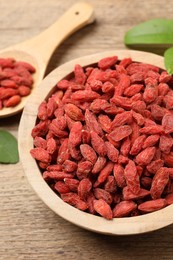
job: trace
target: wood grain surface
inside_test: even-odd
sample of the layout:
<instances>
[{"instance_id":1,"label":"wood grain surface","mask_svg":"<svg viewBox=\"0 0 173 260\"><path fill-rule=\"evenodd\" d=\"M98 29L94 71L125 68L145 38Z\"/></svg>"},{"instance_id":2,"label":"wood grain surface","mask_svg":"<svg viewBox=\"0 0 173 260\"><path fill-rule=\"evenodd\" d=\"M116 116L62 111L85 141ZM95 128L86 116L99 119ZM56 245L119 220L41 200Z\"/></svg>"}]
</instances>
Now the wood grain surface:
<instances>
[{"instance_id":1,"label":"wood grain surface","mask_svg":"<svg viewBox=\"0 0 173 260\"><path fill-rule=\"evenodd\" d=\"M0 259L7 260L29 259L34 260L60 259L65 260L111 259L122 260L144 260L149 258L162 260L169 259L173 259L173 249L172 245L173 229L172 225L158 231L142 235L128 236L107 236L94 233L84 230L64 220L47 208L34 192L28 183L20 163L13 165L0 165ZM165 4L164 0L147 0L143 1L139 0L87 0L94 6L97 21L93 25L89 25L66 40L55 52L48 66L46 74L61 64L75 58L82 56L112 49L120 49L125 48L123 41L124 34L130 27L147 19L158 17L172 18L173 8L173 3ZM37 34L53 23L69 7L77 1L69 0L64 1L58 0L27 0L23 1L19 0L0 0L0 49L7 47L27 39ZM5 129L9 131L17 137L18 133L18 127L21 114L8 118L0 119L0 129Z\"/></svg>"}]
</instances>

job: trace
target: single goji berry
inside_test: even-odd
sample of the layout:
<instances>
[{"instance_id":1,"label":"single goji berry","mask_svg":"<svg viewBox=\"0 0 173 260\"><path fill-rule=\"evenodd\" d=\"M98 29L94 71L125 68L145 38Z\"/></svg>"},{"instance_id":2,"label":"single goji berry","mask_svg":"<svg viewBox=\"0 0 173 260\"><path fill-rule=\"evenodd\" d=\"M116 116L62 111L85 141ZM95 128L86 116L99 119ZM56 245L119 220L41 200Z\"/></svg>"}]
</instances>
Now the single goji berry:
<instances>
[{"instance_id":1,"label":"single goji berry","mask_svg":"<svg viewBox=\"0 0 173 260\"><path fill-rule=\"evenodd\" d=\"M128 188L130 187L126 186L123 188L123 199L126 200L137 200L145 197L149 195L150 195L150 191L141 188L139 192L137 193L139 194L135 194Z\"/></svg>"},{"instance_id":2,"label":"single goji berry","mask_svg":"<svg viewBox=\"0 0 173 260\"><path fill-rule=\"evenodd\" d=\"M86 200L89 193L92 187L92 183L91 182L88 178L86 178L82 179L79 183L78 188L78 193L79 197L83 200Z\"/></svg>"},{"instance_id":3,"label":"single goji berry","mask_svg":"<svg viewBox=\"0 0 173 260\"><path fill-rule=\"evenodd\" d=\"M113 216L111 208L103 199L98 199L100 200L94 200L93 203L95 211L102 216L107 219L110 220L114 217Z\"/></svg>"},{"instance_id":4,"label":"single goji berry","mask_svg":"<svg viewBox=\"0 0 173 260\"><path fill-rule=\"evenodd\" d=\"M135 202L131 201L122 201L116 205L113 210L113 217L115 217L115 218L128 216L130 213L131 212L135 209L137 208L137 204Z\"/></svg>"},{"instance_id":5,"label":"single goji berry","mask_svg":"<svg viewBox=\"0 0 173 260\"><path fill-rule=\"evenodd\" d=\"M156 148L154 147L147 147L136 156L136 163L143 166L146 165L148 165L152 160L155 154Z\"/></svg>"},{"instance_id":6,"label":"single goji berry","mask_svg":"<svg viewBox=\"0 0 173 260\"><path fill-rule=\"evenodd\" d=\"M32 149L31 148L30 152L33 158L34 158L39 161L47 163L48 162L50 162L51 158L49 153L44 149L40 147L37 147Z\"/></svg>"},{"instance_id":7,"label":"single goji berry","mask_svg":"<svg viewBox=\"0 0 173 260\"><path fill-rule=\"evenodd\" d=\"M146 213L156 211L163 208L167 205L166 199L158 199L154 200L151 200L144 202L140 204L139 203L138 209L141 211Z\"/></svg>"},{"instance_id":8,"label":"single goji berry","mask_svg":"<svg viewBox=\"0 0 173 260\"><path fill-rule=\"evenodd\" d=\"M21 99L22 98L18 95L13 95L13 96L8 98L4 104L5 107L14 107L20 103Z\"/></svg>"},{"instance_id":9,"label":"single goji berry","mask_svg":"<svg viewBox=\"0 0 173 260\"><path fill-rule=\"evenodd\" d=\"M114 148L114 145L107 141L106 143L105 141L105 144L107 152L107 156L109 159L110 160L113 162L117 162L118 161L118 157L119 153L118 148L117 150L115 146Z\"/></svg>"},{"instance_id":10,"label":"single goji berry","mask_svg":"<svg viewBox=\"0 0 173 260\"><path fill-rule=\"evenodd\" d=\"M122 125L124 126L115 127L113 131L109 133L109 136L116 142L120 141L127 137L128 136L132 133L132 128L128 125Z\"/></svg>"},{"instance_id":11,"label":"single goji berry","mask_svg":"<svg viewBox=\"0 0 173 260\"><path fill-rule=\"evenodd\" d=\"M113 173L114 176L118 187L122 188L126 186L126 181L124 173L124 168L119 164L114 164Z\"/></svg>"},{"instance_id":12,"label":"single goji berry","mask_svg":"<svg viewBox=\"0 0 173 260\"><path fill-rule=\"evenodd\" d=\"M80 198L76 193L70 192L68 193L61 194L61 197L63 201L79 209L84 211L84 209L85 211L88 207L87 203L80 199Z\"/></svg>"},{"instance_id":13,"label":"single goji berry","mask_svg":"<svg viewBox=\"0 0 173 260\"><path fill-rule=\"evenodd\" d=\"M165 187L167 184L169 180L169 174L166 169L167 168L161 167L156 173L154 176L152 183L151 188L150 190L152 199L159 199L161 196Z\"/></svg>"},{"instance_id":14,"label":"single goji berry","mask_svg":"<svg viewBox=\"0 0 173 260\"><path fill-rule=\"evenodd\" d=\"M90 132L91 138L91 144L94 149L98 154L100 156L104 157L107 153L107 147L104 141L96 132L92 131Z\"/></svg>"},{"instance_id":15,"label":"single goji berry","mask_svg":"<svg viewBox=\"0 0 173 260\"><path fill-rule=\"evenodd\" d=\"M139 175L138 175L135 163L131 160L130 159L124 170L124 174L126 181L126 183L129 188L134 194L138 194L140 191L140 182Z\"/></svg>"},{"instance_id":16,"label":"single goji berry","mask_svg":"<svg viewBox=\"0 0 173 260\"><path fill-rule=\"evenodd\" d=\"M85 159L89 161L93 164L95 164L96 160L97 160L97 156L95 151L90 145L86 144L81 144L80 146L80 150L82 155Z\"/></svg>"},{"instance_id":17,"label":"single goji berry","mask_svg":"<svg viewBox=\"0 0 173 260\"><path fill-rule=\"evenodd\" d=\"M111 66L115 65L116 61L117 63L118 57L116 56L111 56L113 57L108 57L101 59L98 63L98 67L104 70L111 67Z\"/></svg>"}]
</instances>

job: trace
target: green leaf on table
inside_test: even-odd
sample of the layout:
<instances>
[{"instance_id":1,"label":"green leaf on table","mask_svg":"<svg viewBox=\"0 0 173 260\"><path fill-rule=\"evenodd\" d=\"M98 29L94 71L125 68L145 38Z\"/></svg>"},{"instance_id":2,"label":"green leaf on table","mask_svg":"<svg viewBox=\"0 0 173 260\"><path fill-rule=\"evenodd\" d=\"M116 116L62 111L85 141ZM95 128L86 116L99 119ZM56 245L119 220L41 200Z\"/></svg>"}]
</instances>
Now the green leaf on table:
<instances>
[{"instance_id":1,"label":"green leaf on table","mask_svg":"<svg viewBox=\"0 0 173 260\"><path fill-rule=\"evenodd\" d=\"M18 146L16 138L10 133L4 130L0 130L0 163L17 163L19 161Z\"/></svg>"},{"instance_id":2,"label":"green leaf on table","mask_svg":"<svg viewBox=\"0 0 173 260\"><path fill-rule=\"evenodd\" d=\"M140 45L150 45L153 47L154 45L158 46L159 45L163 45L167 48L173 46L173 20L167 19L154 19L143 22L137 25L131 29L126 33L124 38L124 42L127 46Z\"/></svg>"},{"instance_id":3,"label":"green leaf on table","mask_svg":"<svg viewBox=\"0 0 173 260\"><path fill-rule=\"evenodd\" d=\"M167 71L171 76L173 73L173 47L168 49L164 52L164 64Z\"/></svg>"}]
</instances>

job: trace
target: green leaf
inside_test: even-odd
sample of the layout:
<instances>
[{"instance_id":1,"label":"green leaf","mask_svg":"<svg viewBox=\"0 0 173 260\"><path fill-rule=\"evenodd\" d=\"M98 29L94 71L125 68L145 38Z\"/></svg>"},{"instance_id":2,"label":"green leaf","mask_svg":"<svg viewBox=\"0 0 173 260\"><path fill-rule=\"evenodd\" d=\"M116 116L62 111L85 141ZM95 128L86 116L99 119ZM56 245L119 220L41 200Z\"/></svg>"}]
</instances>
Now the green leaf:
<instances>
[{"instance_id":1,"label":"green leaf","mask_svg":"<svg viewBox=\"0 0 173 260\"><path fill-rule=\"evenodd\" d=\"M4 130L0 130L0 163L17 163L19 160L18 147L16 138L11 134L8 132Z\"/></svg>"},{"instance_id":2,"label":"green leaf","mask_svg":"<svg viewBox=\"0 0 173 260\"><path fill-rule=\"evenodd\" d=\"M173 46L173 20L165 19L153 19L142 23L134 27L125 34L124 41L125 44L130 46L133 45L149 45L151 44L153 48L153 45L168 45L165 47L172 46Z\"/></svg>"},{"instance_id":3,"label":"green leaf","mask_svg":"<svg viewBox=\"0 0 173 260\"><path fill-rule=\"evenodd\" d=\"M171 76L173 73L173 47L168 49L164 52L164 64L167 71Z\"/></svg>"}]
</instances>

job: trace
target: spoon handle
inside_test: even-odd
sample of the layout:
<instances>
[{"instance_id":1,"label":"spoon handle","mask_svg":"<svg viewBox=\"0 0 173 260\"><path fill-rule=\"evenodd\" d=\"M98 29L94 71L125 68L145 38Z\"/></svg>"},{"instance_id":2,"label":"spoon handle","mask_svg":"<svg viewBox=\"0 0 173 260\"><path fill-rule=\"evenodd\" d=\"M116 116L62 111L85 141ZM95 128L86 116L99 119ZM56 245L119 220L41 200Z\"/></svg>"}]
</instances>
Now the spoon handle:
<instances>
[{"instance_id":1,"label":"spoon handle","mask_svg":"<svg viewBox=\"0 0 173 260\"><path fill-rule=\"evenodd\" d=\"M35 56L41 56L41 58L45 64L46 66L49 61L50 58L57 46L61 44L63 40L64 40L73 33L79 29L90 23L94 22L94 14L93 7L87 3L81 2L78 3L74 5L61 16L57 21L44 31L35 37L32 38L26 41L19 44L20 48L24 50L32 52Z\"/></svg>"}]
</instances>

